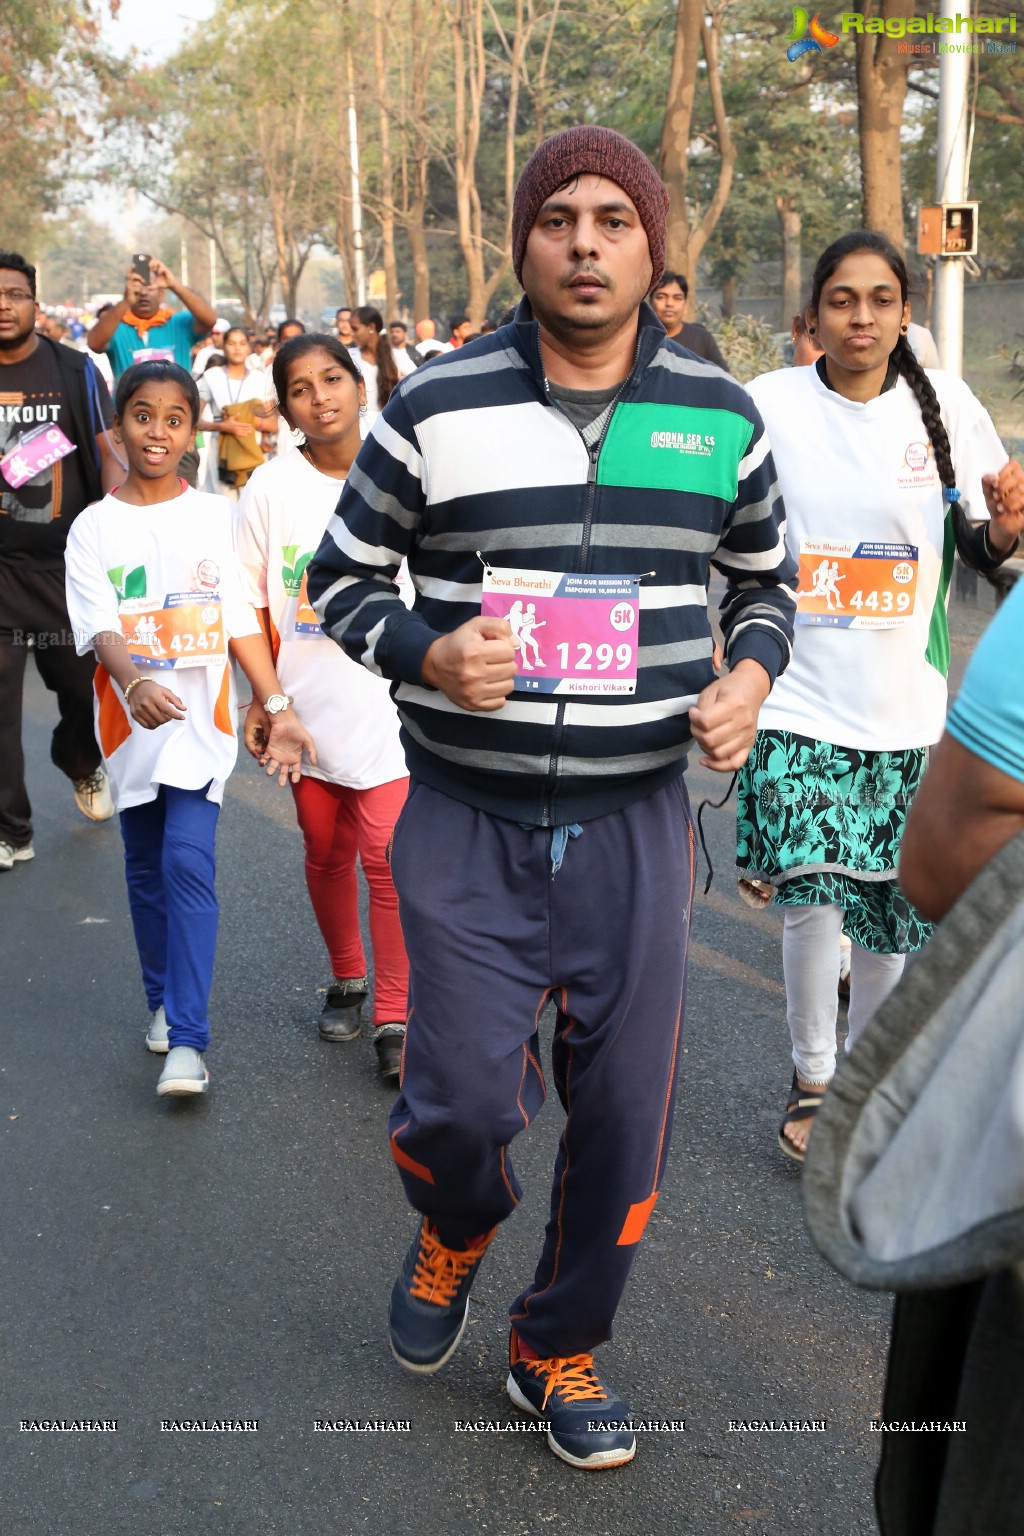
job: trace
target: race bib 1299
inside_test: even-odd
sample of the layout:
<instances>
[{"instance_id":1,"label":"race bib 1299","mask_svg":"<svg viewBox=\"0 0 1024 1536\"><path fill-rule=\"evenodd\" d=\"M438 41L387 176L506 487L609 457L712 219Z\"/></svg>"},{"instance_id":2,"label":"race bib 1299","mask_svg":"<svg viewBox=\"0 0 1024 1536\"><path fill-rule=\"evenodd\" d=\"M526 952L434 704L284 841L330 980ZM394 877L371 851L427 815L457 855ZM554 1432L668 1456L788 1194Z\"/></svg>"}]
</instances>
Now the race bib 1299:
<instances>
[{"instance_id":1,"label":"race bib 1299","mask_svg":"<svg viewBox=\"0 0 1024 1536\"><path fill-rule=\"evenodd\" d=\"M485 567L481 614L508 620L517 654L516 692L595 696L636 692L639 615L639 577L606 576Z\"/></svg>"}]
</instances>

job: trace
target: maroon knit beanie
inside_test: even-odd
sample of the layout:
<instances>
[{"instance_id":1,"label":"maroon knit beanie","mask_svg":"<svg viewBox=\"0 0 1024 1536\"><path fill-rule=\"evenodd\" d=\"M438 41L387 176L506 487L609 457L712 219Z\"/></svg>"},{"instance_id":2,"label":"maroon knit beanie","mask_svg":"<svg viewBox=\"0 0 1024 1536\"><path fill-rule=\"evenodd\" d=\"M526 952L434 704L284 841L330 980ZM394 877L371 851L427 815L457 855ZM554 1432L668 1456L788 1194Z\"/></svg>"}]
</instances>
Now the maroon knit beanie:
<instances>
[{"instance_id":1,"label":"maroon knit beanie","mask_svg":"<svg viewBox=\"0 0 1024 1536\"><path fill-rule=\"evenodd\" d=\"M614 130L597 126L577 126L553 135L532 153L519 178L514 195L512 229L512 259L516 277L521 281L522 263L528 236L542 205L558 188L579 175L592 174L607 177L623 189L633 201L646 232L653 269L652 286L658 282L664 270L666 223L668 197L664 184L648 158L633 143Z\"/></svg>"}]
</instances>

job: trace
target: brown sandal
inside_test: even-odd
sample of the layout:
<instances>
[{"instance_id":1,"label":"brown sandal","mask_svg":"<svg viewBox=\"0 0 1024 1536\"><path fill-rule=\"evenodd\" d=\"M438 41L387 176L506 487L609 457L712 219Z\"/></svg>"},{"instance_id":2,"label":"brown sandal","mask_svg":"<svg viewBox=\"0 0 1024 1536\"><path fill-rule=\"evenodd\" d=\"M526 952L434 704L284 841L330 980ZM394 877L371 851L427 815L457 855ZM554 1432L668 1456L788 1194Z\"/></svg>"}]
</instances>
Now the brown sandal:
<instances>
[{"instance_id":1,"label":"brown sandal","mask_svg":"<svg viewBox=\"0 0 1024 1536\"><path fill-rule=\"evenodd\" d=\"M823 1101L823 1094L813 1089L806 1090L799 1087L795 1068L786 1111L778 1131L778 1140L781 1150L793 1160L802 1163L805 1159L805 1151L800 1149L784 1134L785 1126L806 1120L812 1120Z\"/></svg>"}]
</instances>

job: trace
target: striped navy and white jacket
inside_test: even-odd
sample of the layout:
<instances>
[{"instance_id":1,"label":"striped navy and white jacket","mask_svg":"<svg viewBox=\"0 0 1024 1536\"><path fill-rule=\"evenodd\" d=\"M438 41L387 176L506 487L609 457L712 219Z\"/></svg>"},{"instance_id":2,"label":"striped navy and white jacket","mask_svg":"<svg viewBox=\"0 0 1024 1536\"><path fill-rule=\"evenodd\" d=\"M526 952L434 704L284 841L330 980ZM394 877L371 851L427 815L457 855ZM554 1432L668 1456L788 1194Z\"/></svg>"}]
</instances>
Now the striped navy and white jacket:
<instances>
[{"instance_id":1,"label":"striped navy and white jacket","mask_svg":"<svg viewBox=\"0 0 1024 1536\"><path fill-rule=\"evenodd\" d=\"M556 825L591 819L641 799L683 773L691 738L687 712L714 675L706 594L712 565L728 580L721 616L727 660L754 658L775 678L790 659L796 568L785 547L785 515L765 430L750 397L731 378L668 340L654 312L642 306L635 365L591 446L555 402L544 377L536 323L525 299L511 324L407 376L375 423L344 486L339 506L307 571L308 591L324 630L356 661L391 680L412 777L488 813L535 825ZM646 575L641 585L636 694L582 699L515 693L495 712L468 712L420 681L423 657L434 640L480 612L483 569L478 551L490 566L609 575ZM412 611L405 607L394 582L404 556L416 591Z\"/></svg>"}]
</instances>

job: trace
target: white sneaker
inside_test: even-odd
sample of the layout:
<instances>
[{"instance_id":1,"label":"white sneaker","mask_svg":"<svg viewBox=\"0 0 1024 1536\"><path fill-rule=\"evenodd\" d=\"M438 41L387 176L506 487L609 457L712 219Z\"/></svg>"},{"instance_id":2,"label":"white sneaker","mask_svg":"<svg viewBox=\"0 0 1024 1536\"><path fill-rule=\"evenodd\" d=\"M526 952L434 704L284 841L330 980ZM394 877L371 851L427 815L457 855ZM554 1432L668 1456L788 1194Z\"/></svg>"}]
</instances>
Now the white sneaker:
<instances>
[{"instance_id":1,"label":"white sneaker","mask_svg":"<svg viewBox=\"0 0 1024 1536\"><path fill-rule=\"evenodd\" d=\"M107 777L103 768L99 767L91 775L73 781L75 804L86 818L96 822L106 821L114 815L114 806L109 790Z\"/></svg>"},{"instance_id":2,"label":"white sneaker","mask_svg":"<svg viewBox=\"0 0 1024 1536\"><path fill-rule=\"evenodd\" d=\"M9 843L0 841L0 871L10 870L16 862L28 861L34 859L34 849L31 843L19 848L15 848Z\"/></svg>"},{"instance_id":3,"label":"white sneaker","mask_svg":"<svg viewBox=\"0 0 1024 1536\"><path fill-rule=\"evenodd\" d=\"M156 1090L158 1095L189 1095L206 1093L210 1075L205 1066L204 1056L194 1048L178 1046L169 1050Z\"/></svg>"},{"instance_id":4,"label":"white sneaker","mask_svg":"<svg viewBox=\"0 0 1024 1536\"><path fill-rule=\"evenodd\" d=\"M169 1029L163 1004L157 1010L151 1013L149 1026L145 1038L145 1044L150 1052L164 1054L169 1053Z\"/></svg>"}]
</instances>

